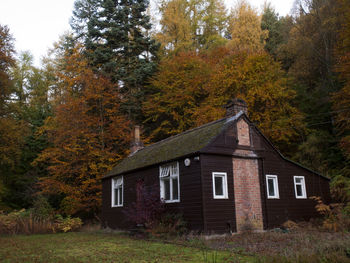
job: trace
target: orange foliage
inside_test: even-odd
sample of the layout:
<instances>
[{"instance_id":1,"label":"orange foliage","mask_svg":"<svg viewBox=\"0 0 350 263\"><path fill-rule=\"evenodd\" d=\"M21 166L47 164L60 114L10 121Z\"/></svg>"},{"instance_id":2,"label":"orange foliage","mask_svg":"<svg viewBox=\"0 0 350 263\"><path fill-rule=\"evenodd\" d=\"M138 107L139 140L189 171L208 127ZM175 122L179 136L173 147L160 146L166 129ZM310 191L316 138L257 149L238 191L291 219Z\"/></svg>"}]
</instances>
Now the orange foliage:
<instances>
[{"instance_id":1,"label":"orange foliage","mask_svg":"<svg viewBox=\"0 0 350 263\"><path fill-rule=\"evenodd\" d=\"M44 193L59 195L63 196L60 206L61 212L71 215L82 211L95 213L99 208L101 203L101 179L105 172L113 166L119 159L125 155L125 149L129 142L129 124L125 117L120 114L119 108L120 96L114 86L106 79L96 74L89 68L87 63L80 53L77 47L71 55L66 55L64 68L57 72L60 94L56 99L55 115L48 118L41 132L47 133L52 146L46 149L34 163L44 163L48 165L49 176L40 179L39 185Z\"/></svg>"},{"instance_id":2,"label":"orange foliage","mask_svg":"<svg viewBox=\"0 0 350 263\"><path fill-rule=\"evenodd\" d=\"M299 110L291 104L297 93L288 86L288 81L279 63L275 62L268 54L263 52L254 54L245 52L236 52L224 47L204 53L183 53L163 60L158 73L151 83L151 87L156 91L144 104L144 112L148 117L146 124L154 125L151 134L152 140L158 140L217 119L224 117L225 112L222 106L226 104L230 99L237 97L243 98L248 104L250 117L264 133L278 145L286 145L292 141L298 133L306 130L303 121L303 116Z\"/></svg>"}]
</instances>

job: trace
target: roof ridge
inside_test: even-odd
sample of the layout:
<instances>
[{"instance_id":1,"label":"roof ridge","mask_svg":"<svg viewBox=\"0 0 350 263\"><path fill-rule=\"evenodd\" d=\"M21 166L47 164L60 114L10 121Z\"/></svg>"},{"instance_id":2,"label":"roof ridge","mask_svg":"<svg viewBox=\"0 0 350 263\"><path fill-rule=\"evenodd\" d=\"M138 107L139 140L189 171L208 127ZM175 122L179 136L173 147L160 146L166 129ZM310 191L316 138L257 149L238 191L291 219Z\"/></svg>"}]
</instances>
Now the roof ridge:
<instances>
[{"instance_id":1,"label":"roof ridge","mask_svg":"<svg viewBox=\"0 0 350 263\"><path fill-rule=\"evenodd\" d=\"M208 126L219 122L224 120L228 118L226 117L225 117L202 125L185 131L180 133L166 138L159 141L153 143L141 149L136 152L135 153L135 154L142 151L143 149L151 147L159 144L165 141L167 141L171 139L175 138L181 135L187 134L194 131Z\"/></svg>"}]
</instances>

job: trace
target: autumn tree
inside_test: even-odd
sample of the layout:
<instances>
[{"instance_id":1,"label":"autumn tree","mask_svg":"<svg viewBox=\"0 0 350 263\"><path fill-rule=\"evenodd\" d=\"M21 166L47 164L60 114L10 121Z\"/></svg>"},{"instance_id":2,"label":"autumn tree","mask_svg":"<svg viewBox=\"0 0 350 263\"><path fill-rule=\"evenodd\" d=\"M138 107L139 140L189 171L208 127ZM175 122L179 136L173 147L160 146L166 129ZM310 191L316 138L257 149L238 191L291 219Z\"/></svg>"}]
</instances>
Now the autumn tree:
<instances>
[{"instance_id":1,"label":"autumn tree","mask_svg":"<svg viewBox=\"0 0 350 263\"><path fill-rule=\"evenodd\" d=\"M258 52L264 50L265 40L268 34L267 30L263 30L261 27L261 17L254 8L249 5L245 0L243 0L238 2L235 8L231 10L229 18L229 26L228 30L229 34L231 40L228 42L228 46L233 49L239 51Z\"/></svg>"},{"instance_id":2,"label":"autumn tree","mask_svg":"<svg viewBox=\"0 0 350 263\"><path fill-rule=\"evenodd\" d=\"M45 119L51 114L51 105L49 101L49 88L52 82L45 70L36 68L33 64L33 57L28 51L20 53L15 65L11 70L11 74L13 82L14 90L12 95L13 101L18 113L18 118L27 126L26 133L22 135L23 142L21 149L20 158L8 181L10 185L9 189L10 193L6 199L8 203L17 208L26 208L33 204L33 196L36 192L35 185L39 177L45 174L46 170L42 167L35 167L31 164L38 156L39 153L47 147L48 143L44 135L38 136L37 133L44 123Z\"/></svg>"},{"instance_id":3,"label":"autumn tree","mask_svg":"<svg viewBox=\"0 0 350 263\"><path fill-rule=\"evenodd\" d=\"M9 190L12 173L19 161L21 153L21 147L23 144L23 137L26 130L24 124L19 117L19 113L15 103L11 100L14 93L14 88L10 73L11 69L15 64L13 39L7 26L0 25L0 209L7 209L11 205L6 201L6 197L10 196Z\"/></svg>"},{"instance_id":4,"label":"autumn tree","mask_svg":"<svg viewBox=\"0 0 350 263\"><path fill-rule=\"evenodd\" d=\"M199 54L188 52L164 61L160 66L160 70L151 83L151 87L157 91L144 105L145 114L150 122L154 124L151 135L156 139L163 138L223 117L225 113L223 107L231 98L240 97L247 101L249 108L249 116L265 134L285 152L290 153L291 149L287 148L299 135L305 133L305 127L303 123L303 115L293 104L296 94L288 84L288 80L279 63L274 61L267 53L255 54L243 52L238 53L224 47Z\"/></svg>"},{"instance_id":5,"label":"autumn tree","mask_svg":"<svg viewBox=\"0 0 350 263\"><path fill-rule=\"evenodd\" d=\"M161 15L160 21L161 29L155 36L158 41L162 44L163 51L167 54L180 51L180 52L192 50L197 50L203 48L209 48L224 44L226 41L224 37L224 34L227 28L227 12L224 4L222 0L165 0L161 1L159 10Z\"/></svg>"},{"instance_id":6,"label":"autumn tree","mask_svg":"<svg viewBox=\"0 0 350 263\"><path fill-rule=\"evenodd\" d=\"M340 146L346 158L346 162L343 169L343 173L347 175L350 179L350 171L349 167L350 163L350 47L350 9L348 3L342 0L337 0L340 24L341 25L338 32L339 36L335 50L337 62L335 65L335 69L340 75L343 86L338 92L334 93L332 99L335 118L338 132L341 135Z\"/></svg>"},{"instance_id":7,"label":"autumn tree","mask_svg":"<svg viewBox=\"0 0 350 263\"><path fill-rule=\"evenodd\" d=\"M306 152L305 156L298 157L297 160L307 165L310 163L320 163L321 159L326 160L317 170L333 174L335 170L339 169L339 165L343 162L342 154L338 146L339 138L335 129L332 111L332 93L337 92L341 87L337 74L334 69L335 64L334 49L337 41L339 29L339 24L338 19L342 16L338 11L336 1L331 1L327 0L323 1L311 0L313 1L299 0L295 4L294 20L289 32L288 41L280 47L277 53L278 59L283 61L289 76L293 81L294 88L297 92L297 106L307 117L305 120L307 125L311 130L308 136L300 142L302 149L310 149L319 148L319 152ZM301 155L301 150L296 154Z\"/></svg>"},{"instance_id":8,"label":"autumn tree","mask_svg":"<svg viewBox=\"0 0 350 263\"><path fill-rule=\"evenodd\" d=\"M159 66L159 71L152 80L149 88L152 89L152 95L148 97L144 104L144 113L146 117L145 125L150 133L152 140L155 141L180 133L195 126L196 121L193 117L194 112L200 107L203 100L207 95L205 87L210 78L210 69L198 55L194 52L179 53L177 56L163 59Z\"/></svg>"},{"instance_id":9,"label":"autumn tree","mask_svg":"<svg viewBox=\"0 0 350 263\"><path fill-rule=\"evenodd\" d=\"M102 73L105 77L109 78L125 99L121 106L131 119L139 122L142 118L140 110L140 106L144 98L144 85L155 70L156 62L156 53L158 49L156 42L147 35L147 31L151 29L150 19L146 12L148 5L148 0L124 0L120 1L108 0L76 0L71 24L77 38L83 42L86 50L85 54L89 62L96 72Z\"/></svg>"},{"instance_id":10,"label":"autumn tree","mask_svg":"<svg viewBox=\"0 0 350 263\"><path fill-rule=\"evenodd\" d=\"M161 31L155 34L155 38L160 42L162 46L162 50L169 51L173 51L190 49L194 44L194 37L191 26L190 10L188 10L188 2L185 0L173 0L171 1L165 1L160 4L161 20L160 18Z\"/></svg>"},{"instance_id":11,"label":"autumn tree","mask_svg":"<svg viewBox=\"0 0 350 263\"><path fill-rule=\"evenodd\" d=\"M51 146L44 150L34 163L38 165L44 163L48 166L49 175L41 178L40 185L41 191L55 199L61 212L69 215L78 214L86 216L96 214L101 204L101 178L125 153L129 140L128 122L125 117L120 111L121 96L110 81L105 77L95 73L89 66L87 61L82 54L82 48L78 46L64 55L63 59L66 63L57 63L63 67L57 68L58 87L60 91L55 99L54 115L47 119L41 132L47 134Z\"/></svg>"}]
</instances>

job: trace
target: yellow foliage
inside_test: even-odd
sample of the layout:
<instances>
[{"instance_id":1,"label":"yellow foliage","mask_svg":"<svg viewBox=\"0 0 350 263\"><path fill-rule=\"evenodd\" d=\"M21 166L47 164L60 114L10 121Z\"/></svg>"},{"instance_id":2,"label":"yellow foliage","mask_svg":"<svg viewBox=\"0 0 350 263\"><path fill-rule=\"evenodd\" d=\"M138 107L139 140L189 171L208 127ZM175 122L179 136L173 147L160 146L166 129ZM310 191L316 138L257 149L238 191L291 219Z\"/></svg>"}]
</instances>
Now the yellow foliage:
<instances>
[{"instance_id":1,"label":"yellow foliage","mask_svg":"<svg viewBox=\"0 0 350 263\"><path fill-rule=\"evenodd\" d=\"M268 30L261 30L261 16L259 16L256 10L249 5L245 0L240 0L237 4L235 8L231 10L229 21L229 27L228 29L231 35L231 40L226 44L231 48L237 51L258 52L264 50L265 42L268 36Z\"/></svg>"}]
</instances>

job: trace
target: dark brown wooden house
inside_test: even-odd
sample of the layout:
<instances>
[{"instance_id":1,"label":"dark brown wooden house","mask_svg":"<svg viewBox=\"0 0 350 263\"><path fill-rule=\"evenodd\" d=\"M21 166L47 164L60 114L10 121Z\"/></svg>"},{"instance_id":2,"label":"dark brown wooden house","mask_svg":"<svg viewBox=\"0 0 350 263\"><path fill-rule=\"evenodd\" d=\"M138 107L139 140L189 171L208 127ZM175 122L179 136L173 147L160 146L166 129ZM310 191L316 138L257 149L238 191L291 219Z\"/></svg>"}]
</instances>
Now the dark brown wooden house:
<instances>
[{"instance_id":1,"label":"dark brown wooden house","mask_svg":"<svg viewBox=\"0 0 350 263\"><path fill-rule=\"evenodd\" d=\"M199 231L203 233L223 233L241 231L248 223L258 230L269 229L279 226L288 220L300 221L309 219L316 216L315 202L308 197L315 196L321 196L327 203L330 199L329 186L329 179L294 162L285 158L247 117L247 108L244 101L235 98L227 108L227 117L207 124L166 139L143 148L138 139L134 145L135 152L115 166L103 179L102 210L102 219L105 226L123 229L133 227L123 211L136 201L136 192L137 184L141 179L145 185L153 185L161 198L165 201L167 207L182 214L190 229Z\"/></svg>"}]
</instances>

